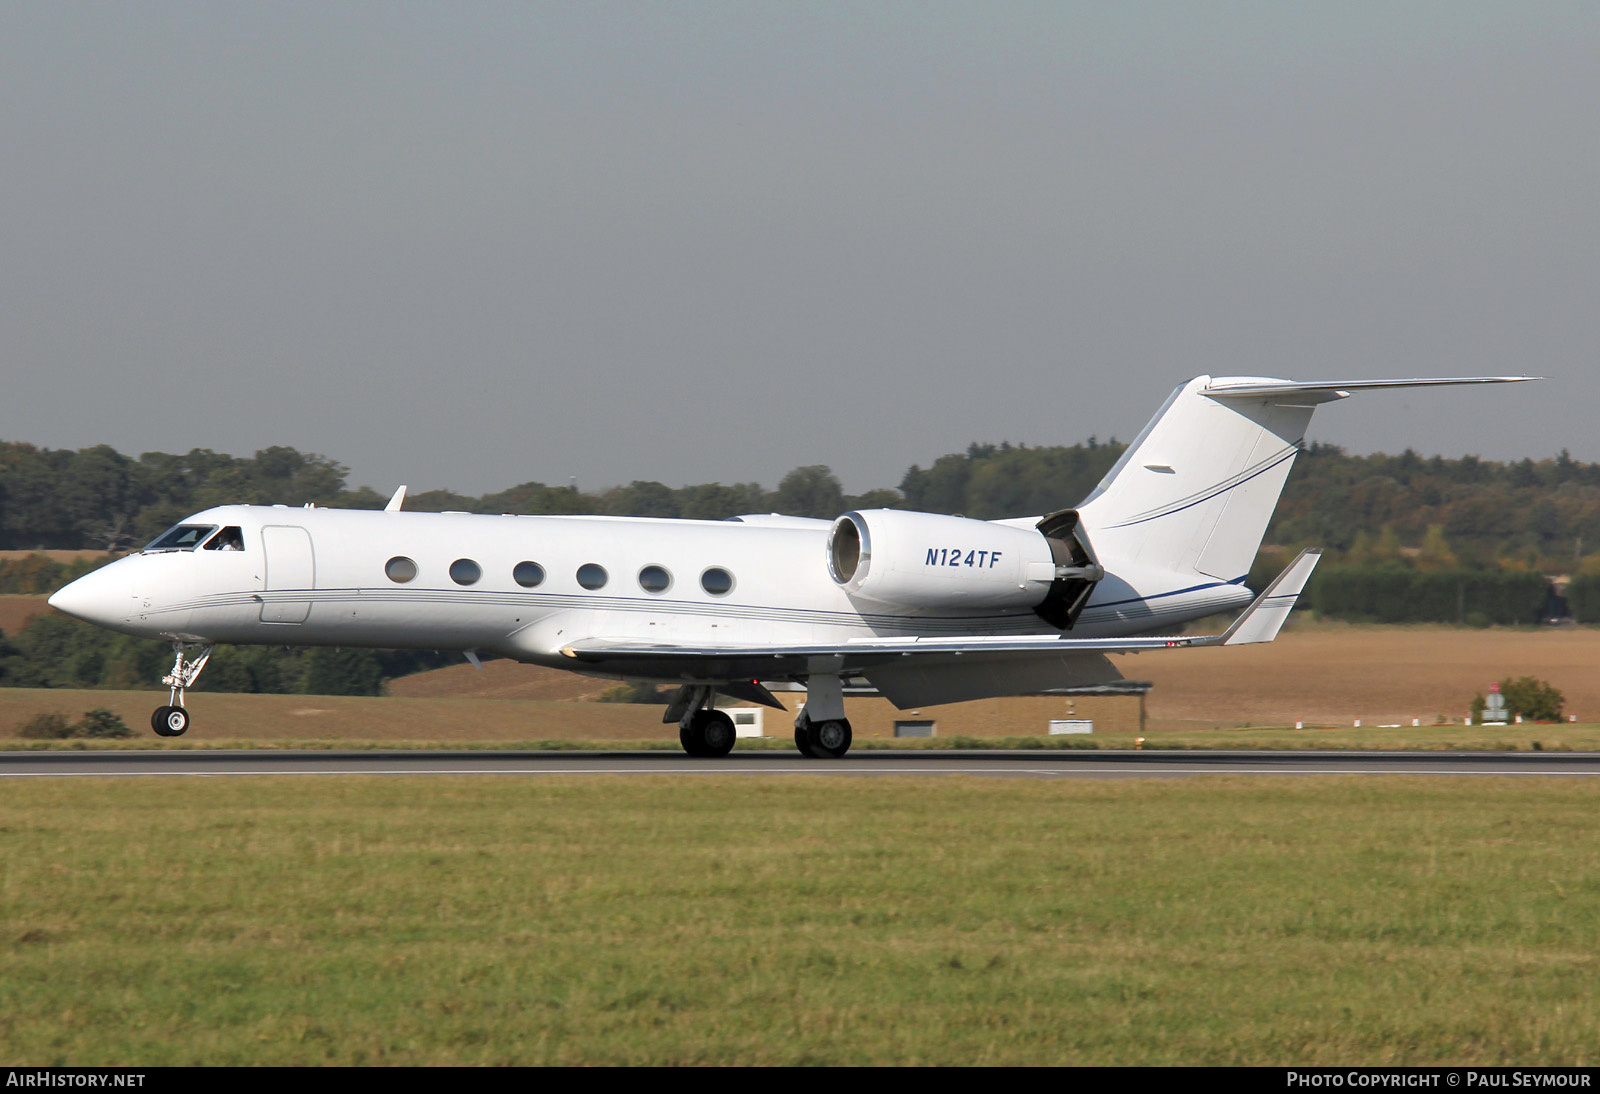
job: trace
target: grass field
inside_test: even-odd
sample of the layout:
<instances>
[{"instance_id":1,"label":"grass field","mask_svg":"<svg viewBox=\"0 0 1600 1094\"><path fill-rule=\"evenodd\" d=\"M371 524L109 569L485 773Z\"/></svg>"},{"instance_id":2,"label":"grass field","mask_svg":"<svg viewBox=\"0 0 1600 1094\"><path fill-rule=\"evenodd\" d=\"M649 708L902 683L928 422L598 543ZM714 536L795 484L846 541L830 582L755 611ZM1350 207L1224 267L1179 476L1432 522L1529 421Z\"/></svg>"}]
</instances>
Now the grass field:
<instances>
[{"instance_id":1,"label":"grass field","mask_svg":"<svg viewBox=\"0 0 1600 1094\"><path fill-rule=\"evenodd\" d=\"M1588 780L1199 779L1111 784L982 779L760 780L644 778L45 780L7 783L0 821L0 1054L10 1065L316 1064L1595 1064L1600 1054L1600 796Z\"/></svg>"}]
</instances>

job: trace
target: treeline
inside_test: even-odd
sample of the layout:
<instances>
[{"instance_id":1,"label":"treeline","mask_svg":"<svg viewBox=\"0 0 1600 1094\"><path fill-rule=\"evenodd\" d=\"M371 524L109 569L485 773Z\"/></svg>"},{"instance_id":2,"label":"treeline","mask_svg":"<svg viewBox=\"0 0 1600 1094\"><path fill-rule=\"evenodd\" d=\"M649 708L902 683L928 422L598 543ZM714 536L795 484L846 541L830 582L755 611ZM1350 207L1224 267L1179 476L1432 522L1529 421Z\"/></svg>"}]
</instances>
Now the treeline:
<instances>
[{"instance_id":1,"label":"treeline","mask_svg":"<svg viewBox=\"0 0 1600 1094\"><path fill-rule=\"evenodd\" d=\"M230 502L343 505L380 508L384 500L369 489L349 490L345 487L346 468L332 461L284 447L269 448L243 459L199 449L182 456L148 452L134 460L104 445L74 451L43 449L28 444L0 443L0 549L122 550L143 545L184 516L203 508Z\"/></svg>"},{"instance_id":2,"label":"treeline","mask_svg":"<svg viewBox=\"0 0 1600 1094\"><path fill-rule=\"evenodd\" d=\"M1571 569L1591 557L1590 569L1600 572L1600 465L1574 461L1566 452L1542 461L1493 462L1472 458L1424 458L1416 454L1351 456L1337 446L1313 444L1298 458L1268 532L1268 543L1323 546L1342 561L1371 565L1390 562L1444 569ZM198 449L183 455L147 453L133 459L103 445L71 452L0 441L0 549L122 550L141 545L192 511L230 502L378 508L388 495L347 484L347 468L325 457L278 446L241 458ZM1081 444L1049 447L979 444L907 471L898 485L849 496L827 466L796 467L770 491L755 482L710 483L675 488L646 479L596 492L532 481L478 497L442 490L412 493L408 509L724 519L740 513L773 511L827 519L851 508L898 507L987 519L1047 512L1081 503L1126 447L1092 438Z\"/></svg>"},{"instance_id":3,"label":"treeline","mask_svg":"<svg viewBox=\"0 0 1600 1094\"><path fill-rule=\"evenodd\" d=\"M0 594L21 594L42 595L52 593L73 580L105 564L111 556L82 555L62 562L39 553L33 553L18 558L0 559Z\"/></svg>"},{"instance_id":4,"label":"treeline","mask_svg":"<svg viewBox=\"0 0 1600 1094\"><path fill-rule=\"evenodd\" d=\"M1394 568L1369 569L1363 567L1335 566L1315 574L1306 594L1307 605L1321 616L1382 623L1448 623L1474 626L1530 624L1538 622L1551 583L1540 574L1485 570L1461 570L1426 572Z\"/></svg>"},{"instance_id":5,"label":"treeline","mask_svg":"<svg viewBox=\"0 0 1600 1094\"><path fill-rule=\"evenodd\" d=\"M173 654L169 643L117 634L55 613L36 616L13 635L0 635L0 686L39 688L97 688L149 690L171 669ZM273 646L217 646L194 691L337 695L381 695L385 680L457 662L459 655L435 651L316 648L287 649Z\"/></svg>"},{"instance_id":6,"label":"treeline","mask_svg":"<svg viewBox=\"0 0 1600 1094\"><path fill-rule=\"evenodd\" d=\"M1351 456L1337 446L1313 444L1303 452L1289 478L1252 578L1258 588L1301 546L1321 546L1328 552L1307 597L1319 612L1339 617L1448 622L1527 622L1545 603L1545 575L1574 574L1568 597L1579 620L1600 618L1600 465L1575 461L1565 452L1543 461L1424 458L1416 454ZM199 449L180 456L153 452L132 459L104 445L70 452L0 441L0 549L125 549L137 547L192 511L227 502L378 508L388 495L347 483L347 468L325 457L278 446L241 458ZM770 491L755 482L699 484L675 488L647 479L596 492L532 481L478 497L442 490L412 493L407 509L723 519L741 513L772 511L827 519L853 508L897 507L986 519L1048 512L1080 503L1123 453L1125 445L1090 438L1082 444L1046 447L983 443L908 470L898 486L849 496L828 466L796 467ZM91 562L58 563L39 556L0 561L0 592L48 592L81 573ZM271 686L301 687L303 668L278 673L288 684Z\"/></svg>"},{"instance_id":7,"label":"treeline","mask_svg":"<svg viewBox=\"0 0 1600 1094\"><path fill-rule=\"evenodd\" d=\"M381 508L389 497L368 487L349 488L347 468L331 459L285 447L263 449L247 459L198 449L183 455L150 452L133 459L103 445L79 450L52 450L15 442L0 442L0 550L125 550L143 545L186 515L212 506L231 503L337 506L351 508ZM709 483L676 488L644 480L594 493L532 481L476 498L444 489L411 493L405 506L410 510L542 514L586 514L722 519L742 513L777 511L795 515L831 518L850 508L886 507L903 504L898 490L882 489L846 496L836 476L825 465L793 469L771 492L756 483Z\"/></svg>"},{"instance_id":8,"label":"treeline","mask_svg":"<svg viewBox=\"0 0 1600 1094\"><path fill-rule=\"evenodd\" d=\"M1309 445L1296 462L1268 533L1269 543L1323 546L1366 563L1413 560L1431 546L1438 568L1502 568L1508 565L1530 570L1569 571L1588 558L1589 568L1600 572L1600 464L1573 461L1565 450L1552 459L1498 463L1469 456L1456 459L1424 458L1409 450L1398 455L1351 456L1335 445Z\"/></svg>"}]
</instances>

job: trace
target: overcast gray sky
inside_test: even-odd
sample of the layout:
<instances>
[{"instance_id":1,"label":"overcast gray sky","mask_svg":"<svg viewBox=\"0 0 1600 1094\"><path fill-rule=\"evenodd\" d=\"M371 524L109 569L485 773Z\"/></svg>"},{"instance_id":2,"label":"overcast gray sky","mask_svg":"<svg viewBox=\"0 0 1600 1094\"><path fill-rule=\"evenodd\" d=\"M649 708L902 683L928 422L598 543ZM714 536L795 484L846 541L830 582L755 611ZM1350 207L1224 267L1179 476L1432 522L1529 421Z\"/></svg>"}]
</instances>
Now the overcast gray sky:
<instances>
[{"instance_id":1,"label":"overcast gray sky","mask_svg":"<svg viewBox=\"0 0 1600 1094\"><path fill-rule=\"evenodd\" d=\"M1361 450L1600 459L1600 3L1250 3L85 3L16 1L0 7L0 438L50 446L237 453L283 443L348 463L353 483L482 493L532 479L593 489L630 480L775 482L795 465L830 464L853 492L898 483L906 468L981 440L1048 444L1135 434L1174 384L1200 373L1326 378L1528 372L1551 380L1512 388L1360 396L1319 412L1311 437Z\"/></svg>"}]
</instances>

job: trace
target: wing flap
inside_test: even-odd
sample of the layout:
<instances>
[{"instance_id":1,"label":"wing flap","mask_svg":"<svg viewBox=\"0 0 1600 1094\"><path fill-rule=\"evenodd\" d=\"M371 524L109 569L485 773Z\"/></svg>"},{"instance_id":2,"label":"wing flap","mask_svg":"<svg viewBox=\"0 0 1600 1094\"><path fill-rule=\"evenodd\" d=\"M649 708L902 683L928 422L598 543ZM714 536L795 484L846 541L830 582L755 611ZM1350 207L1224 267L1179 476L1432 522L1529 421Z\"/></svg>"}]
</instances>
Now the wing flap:
<instances>
[{"instance_id":1,"label":"wing flap","mask_svg":"<svg viewBox=\"0 0 1600 1094\"><path fill-rule=\"evenodd\" d=\"M1167 636L1132 638L1075 639L1043 635L1018 637L908 638L797 646L703 646L643 645L604 640L576 641L562 648L561 653L590 669L623 675L670 680L737 681L805 678L817 672L872 676L875 672L917 666L921 669L957 668L971 662L983 664L989 672L1013 660L1105 661L1102 655L1217 643L1218 636Z\"/></svg>"}]
</instances>

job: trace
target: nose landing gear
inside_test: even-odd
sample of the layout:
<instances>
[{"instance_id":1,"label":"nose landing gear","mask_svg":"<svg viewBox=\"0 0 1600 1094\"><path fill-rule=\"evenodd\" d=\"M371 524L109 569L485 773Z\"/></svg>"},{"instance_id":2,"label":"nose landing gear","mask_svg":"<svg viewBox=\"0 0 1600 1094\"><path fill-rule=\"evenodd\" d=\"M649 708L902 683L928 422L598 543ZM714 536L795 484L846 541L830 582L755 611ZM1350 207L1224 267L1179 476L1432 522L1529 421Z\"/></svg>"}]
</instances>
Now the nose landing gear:
<instances>
[{"instance_id":1,"label":"nose landing gear","mask_svg":"<svg viewBox=\"0 0 1600 1094\"><path fill-rule=\"evenodd\" d=\"M170 687L169 705L158 707L152 714L151 724L156 734L166 737L182 736L190 727L190 717L184 705L184 691L195 683L212 653L213 646L184 643L176 641L172 644L175 656L173 670L161 681ZM192 649L196 652L192 657L188 651Z\"/></svg>"}]
</instances>

